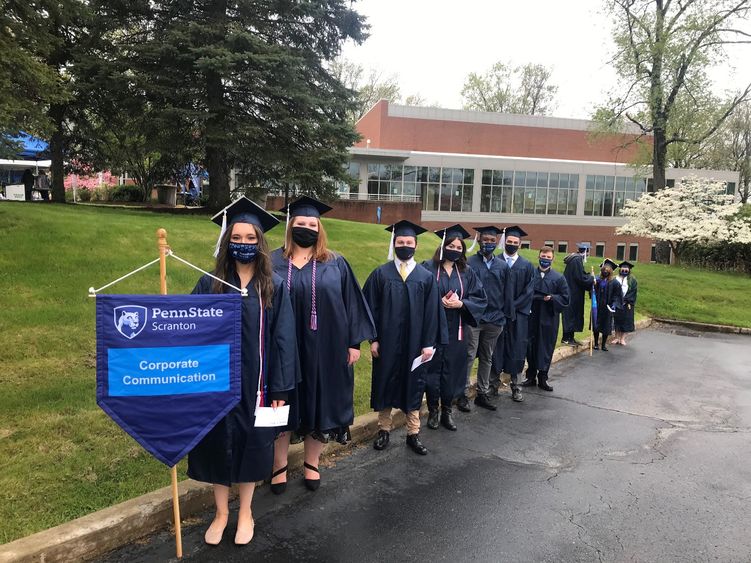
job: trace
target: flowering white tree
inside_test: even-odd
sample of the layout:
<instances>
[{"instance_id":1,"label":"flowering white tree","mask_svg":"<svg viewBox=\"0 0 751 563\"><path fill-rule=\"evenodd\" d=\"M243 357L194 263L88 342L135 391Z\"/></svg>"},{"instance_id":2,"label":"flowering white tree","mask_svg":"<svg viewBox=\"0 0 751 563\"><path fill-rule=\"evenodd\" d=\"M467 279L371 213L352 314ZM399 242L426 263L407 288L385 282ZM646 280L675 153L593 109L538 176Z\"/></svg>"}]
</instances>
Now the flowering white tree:
<instances>
[{"instance_id":1,"label":"flowering white tree","mask_svg":"<svg viewBox=\"0 0 751 563\"><path fill-rule=\"evenodd\" d=\"M667 242L672 249L676 262L680 262L681 252L690 243L706 244L724 242L751 243L751 225L747 219L736 218L742 204L734 202L734 196L726 194L725 183L707 179L690 177L684 179L671 188L666 188L655 193L647 193L637 200L626 201L621 214L628 218L628 222L617 230L617 234L626 234L645 237Z\"/></svg>"}]
</instances>

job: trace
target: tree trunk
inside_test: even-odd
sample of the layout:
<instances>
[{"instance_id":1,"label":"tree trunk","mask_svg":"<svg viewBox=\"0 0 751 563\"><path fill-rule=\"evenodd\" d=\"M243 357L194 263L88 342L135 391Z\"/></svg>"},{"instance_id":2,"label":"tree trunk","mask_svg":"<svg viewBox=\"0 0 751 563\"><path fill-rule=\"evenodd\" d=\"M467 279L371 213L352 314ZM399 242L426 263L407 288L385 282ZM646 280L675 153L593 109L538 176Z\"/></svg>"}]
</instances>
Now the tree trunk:
<instances>
[{"instance_id":1,"label":"tree trunk","mask_svg":"<svg viewBox=\"0 0 751 563\"><path fill-rule=\"evenodd\" d=\"M206 123L206 135L205 146L206 166L209 176L209 189L208 206L211 211L218 211L230 204L229 167L225 135L226 131L225 124L228 118L229 111L225 103L224 97L225 93L221 75L213 69L205 71L205 79L207 99L207 107L210 117ZM210 24L214 33L214 41L219 42L223 40L226 34L226 20L227 0L214 0L208 7Z\"/></svg>"},{"instance_id":2,"label":"tree trunk","mask_svg":"<svg viewBox=\"0 0 751 563\"><path fill-rule=\"evenodd\" d=\"M65 143L63 130L66 107L61 104L52 104L49 109L49 116L55 128L50 140L51 171L52 201L56 203L65 203L64 170L64 165Z\"/></svg>"}]
</instances>

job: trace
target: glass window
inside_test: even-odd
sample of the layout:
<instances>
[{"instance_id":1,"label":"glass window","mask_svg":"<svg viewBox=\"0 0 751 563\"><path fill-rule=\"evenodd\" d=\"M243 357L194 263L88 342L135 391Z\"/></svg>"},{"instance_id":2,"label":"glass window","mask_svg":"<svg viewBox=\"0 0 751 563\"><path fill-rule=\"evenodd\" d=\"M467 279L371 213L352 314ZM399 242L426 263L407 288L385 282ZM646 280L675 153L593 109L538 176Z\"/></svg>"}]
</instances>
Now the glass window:
<instances>
[{"instance_id":1,"label":"glass window","mask_svg":"<svg viewBox=\"0 0 751 563\"><path fill-rule=\"evenodd\" d=\"M595 246L595 256L598 257L604 257L605 255L605 243L603 242L597 242Z\"/></svg>"},{"instance_id":2,"label":"glass window","mask_svg":"<svg viewBox=\"0 0 751 563\"><path fill-rule=\"evenodd\" d=\"M557 173L550 173L549 178L549 187L554 188L560 187L559 186L559 174Z\"/></svg>"},{"instance_id":3,"label":"glass window","mask_svg":"<svg viewBox=\"0 0 751 563\"><path fill-rule=\"evenodd\" d=\"M503 173L502 182L503 186L512 186L513 176L513 172L511 171L503 171Z\"/></svg>"},{"instance_id":4,"label":"glass window","mask_svg":"<svg viewBox=\"0 0 751 563\"><path fill-rule=\"evenodd\" d=\"M586 189L589 190L594 190L595 186L595 177L591 175L587 175L586 185Z\"/></svg>"},{"instance_id":5,"label":"glass window","mask_svg":"<svg viewBox=\"0 0 751 563\"><path fill-rule=\"evenodd\" d=\"M426 192L424 198L424 210L435 211L439 209L439 189L440 185L436 183L429 183L425 184L426 188Z\"/></svg>"},{"instance_id":6,"label":"glass window","mask_svg":"<svg viewBox=\"0 0 751 563\"><path fill-rule=\"evenodd\" d=\"M604 192L604 202L603 215L608 216L613 216L613 194L612 189L608 191Z\"/></svg>"},{"instance_id":7,"label":"glass window","mask_svg":"<svg viewBox=\"0 0 751 563\"><path fill-rule=\"evenodd\" d=\"M577 209L578 193L578 189L569 189L568 204L568 215L576 215Z\"/></svg>"},{"instance_id":8,"label":"glass window","mask_svg":"<svg viewBox=\"0 0 751 563\"><path fill-rule=\"evenodd\" d=\"M578 174L573 174L569 175L569 180L568 187L570 188L577 189L578 191L579 182L579 178Z\"/></svg>"},{"instance_id":9,"label":"glass window","mask_svg":"<svg viewBox=\"0 0 751 563\"><path fill-rule=\"evenodd\" d=\"M377 180L369 180L368 183L368 194L371 195L377 195L378 193L378 185L379 185Z\"/></svg>"},{"instance_id":10,"label":"glass window","mask_svg":"<svg viewBox=\"0 0 751 563\"><path fill-rule=\"evenodd\" d=\"M496 171L488 170L484 169L482 172L482 184L485 185L490 185L492 182L492 178L495 172Z\"/></svg>"},{"instance_id":11,"label":"glass window","mask_svg":"<svg viewBox=\"0 0 751 563\"><path fill-rule=\"evenodd\" d=\"M451 209L451 199L453 188L452 184L442 184L440 188L440 205L439 210L443 210L445 211Z\"/></svg>"},{"instance_id":12,"label":"glass window","mask_svg":"<svg viewBox=\"0 0 751 563\"><path fill-rule=\"evenodd\" d=\"M524 213L534 213L535 203L535 189L528 188L524 190L525 197L524 195Z\"/></svg>"},{"instance_id":13,"label":"glass window","mask_svg":"<svg viewBox=\"0 0 751 563\"><path fill-rule=\"evenodd\" d=\"M524 206L524 190L521 188L514 188L513 195L513 213L522 213Z\"/></svg>"},{"instance_id":14,"label":"glass window","mask_svg":"<svg viewBox=\"0 0 751 563\"><path fill-rule=\"evenodd\" d=\"M403 192L405 196L417 196L417 182L409 182L405 181L403 185Z\"/></svg>"},{"instance_id":15,"label":"glass window","mask_svg":"<svg viewBox=\"0 0 751 563\"><path fill-rule=\"evenodd\" d=\"M566 241L559 241L558 244L558 253L563 254L567 253L568 249L568 242Z\"/></svg>"},{"instance_id":16,"label":"glass window","mask_svg":"<svg viewBox=\"0 0 751 563\"><path fill-rule=\"evenodd\" d=\"M634 262L638 260L638 244L636 243L632 243L629 247L629 256L628 260Z\"/></svg>"},{"instance_id":17,"label":"glass window","mask_svg":"<svg viewBox=\"0 0 751 563\"><path fill-rule=\"evenodd\" d=\"M617 245L616 260L621 261L625 260L625 243L618 243Z\"/></svg>"},{"instance_id":18,"label":"glass window","mask_svg":"<svg viewBox=\"0 0 751 563\"><path fill-rule=\"evenodd\" d=\"M593 216L602 216L602 212L604 196L604 192L596 190L593 195Z\"/></svg>"},{"instance_id":19,"label":"glass window","mask_svg":"<svg viewBox=\"0 0 751 563\"><path fill-rule=\"evenodd\" d=\"M536 185L537 177L537 173L535 172L527 172L526 175L526 187L535 187Z\"/></svg>"},{"instance_id":20,"label":"glass window","mask_svg":"<svg viewBox=\"0 0 751 563\"><path fill-rule=\"evenodd\" d=\"M501 212L506 213L510 213L512 208L512 198L513 188L509 187L502 187L501 204Z\"/></svg>"},{"instance_id":21,"label":"glass window","mask_svg":"<svg viewBox=\"0 0 751 563\"><path fill-rule=\"evenodd\" d=\"M472 185L474 182L474 169L464 169L463 174L463 180L464 184L467 184Z\"/></svg>"},{"instance_id":22,"label":"glass window","mask_svg":"<svg viewBox=\"0 0 751 563\"><path fill-rule=\"evenodd\" d=\"M529 241L521 241L520 245L521 249L524 249L529 250L531 247L531 242Z\"/></svg>"},{"instance_id":23,"label":"glass window","mask_svg":"<svg viewBox=\"0 0 751 563\"><path fill-rule=\"evenodd\" d=\"M430 182L436 182L436 183L440 182L441 173L441 169L437 167L430 167L429 170L429 176L428 178Z\"/></svg>"},{"instance_id":24,"label":"glass window","mask_svg":"<svg viewBox=\"0 0 751 563\"><path fill-rule=\"evenodd\" d=\"M492 212L496 213L501 212L501 204L502 188L498 187L493 187L493 195L491 204L491 208Z\"/></svg>"},{"instance_id":25,"label":"glass window","mask_svg":"<svg viewBox=\"0 0 751 563\"><path fill-rule=\"evenodd\" d=\"M491 212L491 194L492 190L491 186L483 185L481 188L480 211L483 212Z\"/></svg>"},{"instance_id":26,"label":"glass window","mask_svg":"<svg viewBox=\"0 0 751 563\"><path fill-rule=\"evenodd\" d=\"M469 185L464 185L462 191L463 193L461 207L462 205L461 211L472 211L472 203L473 187L470 183Z\"/></svg>"},{"instance_id":27,"label":"glass window","mask_svg":"<svg viewBox=\"0 0 751 563\"><path fill-rule=\"evenodd\" d=\"M516 186L523 187L525 184L526 177L526 173L524 172L518 172L518 171L514 173L514 184L513 184L516 188Z\"/></svg>"},{"instance_id":28,"label":"glass window","mask_svg":"<svg viewBox=\"0 0 751 563\"><path fill-rule=\"evenodd\" d=\"M538 172L537 177L537 187L548 187L548 173L544 172Z\"/></svg>"},{"instance_id":29,"label":"glass window","mask_svg":"<svg viewBox=\"0 0 751 563\"><path fill-rule=\"evenodd\" d=\"M727 182L726 185L726 194L729 195L735 195L736 182Z\"/></svg>"},{"instance_id":30,"label":"glass window","mask_svg":"<svg viewBox=\"0 0 751 563\"><path fill-rule=\"evenodd\" d=\"M650 261L652 262L656 262L656 245L652 243L651 248Z\"/></svg>"},{"instance_id":31,"label":"glass window","mask_svg":"<svg viewBox=\"0 0 751 563\"><path fill-rule=\"evenodd\" d=\"M605 186L605 176L599 175L598 174L595 178L595 189L596 191L600 191L604 190Z\"/></svg>"},{"instance_id":32,"label":"glass window","mask_svg":"<svg viewBox=\"0 0 751 563\"><path fill-rule=\"evenodd\" d=\"M594 192L591 190L587 190L585 198L585 205L584 214L589 216L593 215L594 200Z\"/></svg>"},{"instance_id":33,"label":"glass window","mask_svg":"<svg viewBox=\"0 0 751 563\"><path fill-rule=\"evenodd\" d=\"M546 214L547 192L548 192L547 188L542 188L538 187L536 190L535 203L535 208L534 212L537 214Z\"/></svg>"},{"instance_id":34,"label":"glass window","mask_svg":"<svg viewBox=\"0 0 751 563\"><path fill-rule=\"evenodd\" d=\"M368 174L368 178L371 179L377 179L378 177L378 164L368 163L367 168Z\"/></svg>"},{"instance_id":35,"label":"glass window","mask_svg":"<svg viewBox=\"0 0 751 563\"><path fill-rule=\"evenodd\" d=\"M547 204L547 214L557 214L557 209L559 193L564 193L565 195L565 190L562 190L550 188L548 191Z\"/></svg>"},{"instance_id":36,"label":"glass window","mask_svg":"<svg viewBox=\"0 0 751 563\"><path fill-rule=\"evenodd\" d=\"M544 246L554 247L555 242L551 240L548 240L544 241Z\"/></svg>"},{"instance_id":37,"label":"glass window","mask_svg":"<svg viewBox=\"0 0 751 563\"><path fill-rule=\"evenodd\" d=\"M417 181L418 172L418 168L413 166L405 166L403 169L403 178L405 182L413 182Z\"/></svg>"}]
</instances>

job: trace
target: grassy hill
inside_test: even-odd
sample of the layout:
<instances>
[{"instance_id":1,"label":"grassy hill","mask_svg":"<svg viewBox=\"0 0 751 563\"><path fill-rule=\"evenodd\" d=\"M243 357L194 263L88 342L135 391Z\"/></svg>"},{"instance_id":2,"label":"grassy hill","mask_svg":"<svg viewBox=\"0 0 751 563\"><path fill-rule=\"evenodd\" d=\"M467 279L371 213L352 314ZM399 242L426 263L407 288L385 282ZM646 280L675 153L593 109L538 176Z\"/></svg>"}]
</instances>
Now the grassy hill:
<instances>
[{"instance_id":1,"label":"grassy hill","mask_svg":"<svg viewBox=\"0 0 751 563\"><path fill-rule=\"evenodd\" d=\"M0 468L0 544L169 484L169 472L123 432L95 405L94 300L86 296L89 286L99 287L157 257L155 231L165 227L173 252L207 270L213 265L212 253L218 230L206 217L181 216L99 207L7 203L0 204L0 281L2 288L0 295ZM638 265L634 273L640 281L640 313L751 327L751 281L747 277L652 265ZM336 220L324 220L332 248L348 258L361 284L372 269L386 260L389 236L382 227ZM159 293L159 268L154 266L111 288L112 293ZM168 263L168 292L188 293L198 279L198 273L170 259ZM356 371L355 401L358 414L368 410L370 387L370 357L364 353ZM422 236L417 258L421 260L431 256L439 239L427 234ZM283 227L269 233L273 248L280 245ZM562 256L556 259L556 268L562 268Z\"/></svg>"}]
</instances>

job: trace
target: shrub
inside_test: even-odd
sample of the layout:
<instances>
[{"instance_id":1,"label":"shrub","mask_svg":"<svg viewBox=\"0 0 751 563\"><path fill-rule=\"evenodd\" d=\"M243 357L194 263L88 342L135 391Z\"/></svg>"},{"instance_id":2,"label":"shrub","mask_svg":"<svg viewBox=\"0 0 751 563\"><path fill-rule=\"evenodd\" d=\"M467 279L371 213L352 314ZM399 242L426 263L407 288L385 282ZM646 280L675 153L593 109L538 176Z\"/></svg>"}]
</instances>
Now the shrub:
<instances>
[{"instance_id":1,"label":"shrub","mask_svg":"<svg viewBox=\"0 0 751 563\"><path fill-rule=\"evenodd\" d=\"M143 195L143 191L139 186L126 184L114 187L110 194L110 201L129 202L142 202L144 198Z\"/></svg>"}]
</instances>

